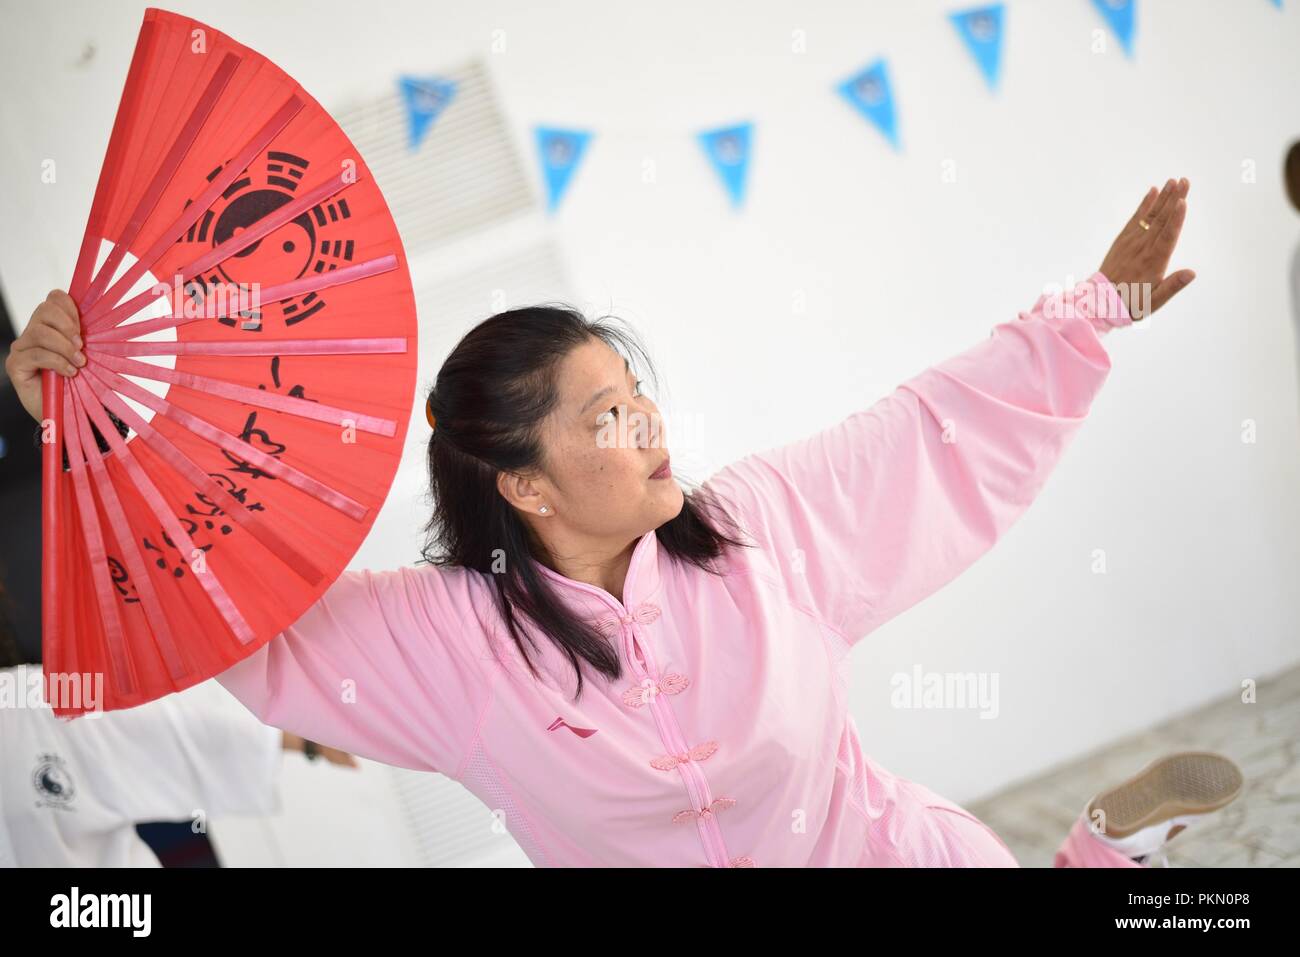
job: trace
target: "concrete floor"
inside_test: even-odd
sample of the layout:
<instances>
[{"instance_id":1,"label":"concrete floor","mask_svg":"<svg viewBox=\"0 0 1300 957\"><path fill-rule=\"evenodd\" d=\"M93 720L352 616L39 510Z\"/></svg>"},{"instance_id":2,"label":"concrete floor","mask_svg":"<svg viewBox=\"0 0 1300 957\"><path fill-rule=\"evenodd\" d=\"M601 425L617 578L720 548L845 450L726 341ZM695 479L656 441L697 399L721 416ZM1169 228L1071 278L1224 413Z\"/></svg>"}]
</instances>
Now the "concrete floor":
<instances>
[{"instance_id":1,"label":"concrete floor","mask_svg":"<svg viewBox=\"0 0 1300 957\"><path fill-rule=\"evenodd\" d=\"M1087 801L1096 793L1131 776L1150 761L1174 750L1206 750L1222 753L1237 762L1246 778L1242 794L1231 804L1172 839L1166 847L1170 867L1300 867L1300 667L1258 685L1256 703L1246 705L1236 695L1170 721L983 800L967 804L968 809L991 826L1015 853L1022 866L1050 867L1056 849Z\"/></svg>"}]
</instances>

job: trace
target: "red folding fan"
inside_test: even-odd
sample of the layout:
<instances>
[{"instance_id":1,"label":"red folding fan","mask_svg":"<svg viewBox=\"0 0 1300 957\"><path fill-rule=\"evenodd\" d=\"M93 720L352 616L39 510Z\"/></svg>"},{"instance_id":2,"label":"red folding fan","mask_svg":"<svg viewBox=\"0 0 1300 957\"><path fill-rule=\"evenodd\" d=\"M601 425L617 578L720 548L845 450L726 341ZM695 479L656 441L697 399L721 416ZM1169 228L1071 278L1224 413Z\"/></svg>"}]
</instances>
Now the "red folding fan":
<instances>
[{"instance_id":1,"label":"red folding fan","mask_svg":"<svg viewBox=\"0 0 1300 957\"><path fill-rule=\"evenodd\" d=\"M44 372L44 406L55 440L44 445L43 651L47 676L103 676L100 701L49 695L57 715L132 707L209 678L246 657L297 619L341 573L363 540L393 481L412 407L417 359L415 306L403 248L384 198L348 137L313 98L265 57L193 19L150 8L138 37L69 292L78 305L86 363L73 378ZM130 429L123 437L110 412Z\"/></svg>"}]
</instances>

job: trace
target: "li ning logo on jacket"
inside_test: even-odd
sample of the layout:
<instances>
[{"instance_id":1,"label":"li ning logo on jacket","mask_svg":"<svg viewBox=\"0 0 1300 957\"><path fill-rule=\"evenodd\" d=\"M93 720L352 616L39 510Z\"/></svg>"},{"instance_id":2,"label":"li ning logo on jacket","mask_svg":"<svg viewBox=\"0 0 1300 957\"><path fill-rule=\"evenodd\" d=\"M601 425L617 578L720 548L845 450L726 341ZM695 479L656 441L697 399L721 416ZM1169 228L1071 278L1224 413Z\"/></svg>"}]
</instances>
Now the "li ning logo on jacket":
<instances>
[{"instance_id":1,"label":"li ning logo on jacket","mask_svg":"<svg viewBox=\"0 0 1300 957\"><path fill-rule=\"evenodd\" d=\"M546 730L553 731L561 727L567 728L579 737L586 738L596 733L598 729L593 729L574 727L565 722L561 716L557 717Z\"/></svg>"}]
</instances>

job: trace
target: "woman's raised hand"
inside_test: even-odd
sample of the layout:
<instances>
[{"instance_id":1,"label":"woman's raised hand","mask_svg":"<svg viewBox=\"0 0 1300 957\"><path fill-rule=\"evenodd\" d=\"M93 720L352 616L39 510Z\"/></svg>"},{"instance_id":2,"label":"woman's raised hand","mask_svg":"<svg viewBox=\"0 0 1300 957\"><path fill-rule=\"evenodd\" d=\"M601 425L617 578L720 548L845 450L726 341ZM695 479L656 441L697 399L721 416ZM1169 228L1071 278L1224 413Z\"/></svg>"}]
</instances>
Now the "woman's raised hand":
<instances>
[{"instance_id":1,"label":"woman's raised hand","mask_svg":"<svg viewBox=\"0 0 1300 957\"><path fill-rule=\"evenodd\" d=\"M1186 198L1191 184L1186 178L1168 180L1158 195L1155 187L1151 187L1108 251L1100 270L1118 289L1132 317L1140 319L1157 310L1195 278L1195 272L1188 268L1165 275L1182 228L1186 213ZM1149 300L1142 294L1144 287L1150 289Z\"/></svg>"},{"instance_id":2,"label":"woman's raised hand","mask_svg":"<svg viewBox=\"0 0 1300 957\"><path fill-rule=\"evenodd\" d=\"M5 369L25 409L38 423L42 417L41 369L50 369L66 376L72 376L86 361L82 346L77 308L72 298L63 290L53 290L35 309L24 331L14 342L5 362Z\"/></svg>"}]
</instances>

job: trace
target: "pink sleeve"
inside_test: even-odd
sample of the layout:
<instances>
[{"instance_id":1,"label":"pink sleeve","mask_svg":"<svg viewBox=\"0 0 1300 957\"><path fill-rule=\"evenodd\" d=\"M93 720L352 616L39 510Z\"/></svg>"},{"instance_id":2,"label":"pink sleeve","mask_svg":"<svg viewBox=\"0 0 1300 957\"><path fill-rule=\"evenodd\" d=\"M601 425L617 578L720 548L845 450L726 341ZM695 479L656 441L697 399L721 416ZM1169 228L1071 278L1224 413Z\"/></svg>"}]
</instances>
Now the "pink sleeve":
<instances>
[{"instance_id":1,"label":"pink sleeve","mask_svg":"<svg viewBox=\"0 0 1300 957\"><path fill-rule=\"evenodd\" d=\"M989 338L908 380L878 402L803 440L745 457L719 471L705 483L734 506L743 525L758 539L792 600L809 610L851 644L946 584L985 553L1033 501L1086 415L1111 366L1100 338L1112 327L1132 323L1117 289L1099 271L1068 292L1041 296L1029 312L994 327Z\"/></svg>"},{"instance_id":2,"label":"pink sleeve","mask_svg":"<svg viewBox=\"0 0 1300 957\"><path fill-rule=\"evenodd\" d=\"M483 629L472 609L491 597L473 594L470 572L427 565L387 571L346 571L296 623L245 660L217 676L217 680L266 724L382 763L458 776L490 696L492 671L480 638Z\"/></svg>"}]
</instances>

